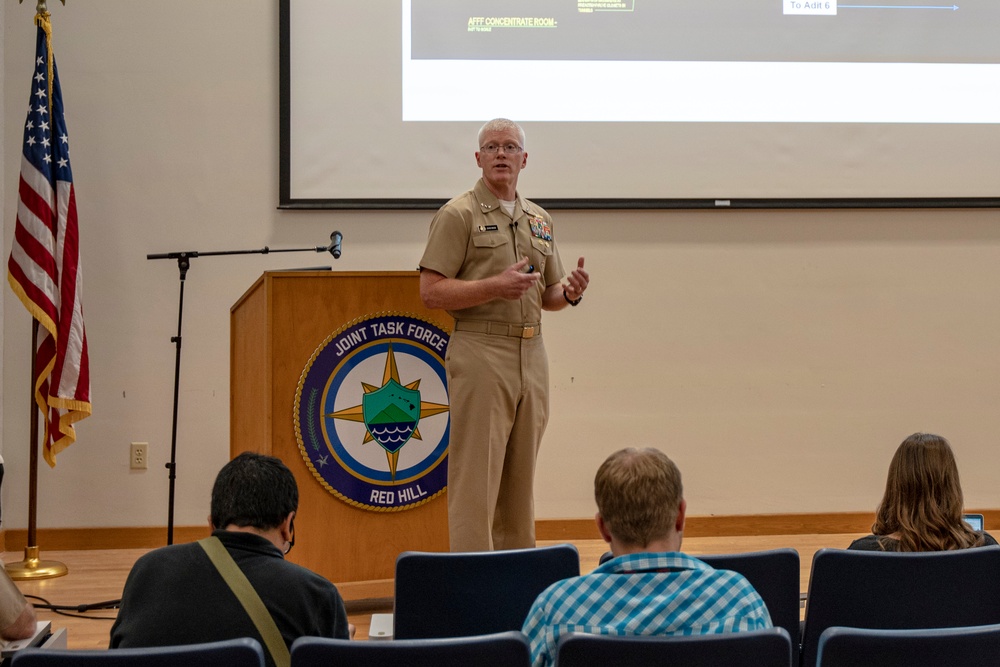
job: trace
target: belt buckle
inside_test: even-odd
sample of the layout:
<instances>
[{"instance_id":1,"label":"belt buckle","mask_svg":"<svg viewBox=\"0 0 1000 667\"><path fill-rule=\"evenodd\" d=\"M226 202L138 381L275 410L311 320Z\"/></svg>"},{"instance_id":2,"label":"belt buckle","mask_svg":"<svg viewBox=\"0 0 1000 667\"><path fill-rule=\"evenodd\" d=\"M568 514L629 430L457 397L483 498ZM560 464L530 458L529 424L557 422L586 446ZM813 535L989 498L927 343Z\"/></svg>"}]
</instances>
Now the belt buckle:
<instances>
[{"instance_id":1,"label":"belt buckle","mask_svg":"<svg viewBox=\"0 0 1000 667\"><path fill-rule=\"evenodd\" d=\"M536 326L529 326L525 325L522 327L521 338L526 339L533 338L535 335Z\"/></svg>"}]
</instances>

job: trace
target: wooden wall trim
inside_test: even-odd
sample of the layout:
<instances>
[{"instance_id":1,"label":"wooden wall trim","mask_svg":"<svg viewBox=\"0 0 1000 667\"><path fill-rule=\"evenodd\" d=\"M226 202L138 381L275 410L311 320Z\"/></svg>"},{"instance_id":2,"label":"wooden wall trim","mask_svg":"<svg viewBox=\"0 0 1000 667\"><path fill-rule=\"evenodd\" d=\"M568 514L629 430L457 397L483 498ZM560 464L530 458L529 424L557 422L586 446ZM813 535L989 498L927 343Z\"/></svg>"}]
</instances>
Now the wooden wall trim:
<instances>
[{"instance_id":1,"label":"wooden wall trim","mask_svg":"<svg viewBox=\"0 0 1000 667\"><path fill-rule=\"evenodd\" d=\"M771 514L749 515L693 516L687 518L684 535L688 537L715 537L738 536L866 533L870 532L874 519L874 512ZM544 519L536 522L536 539L543 540L600 539L593 519ZM984 524L987 530L1000 533L1000 509L967 509L971 513L984 514Z\"/></svg>"},{"instance_id":2,"label":"wooden wall trim","mask_svg":"<svg viewBox=\"0 0 1000 667\"><path fill-rule=\"evenodd\" d=\"M36 532L38 544L43 555L47 550L74 550L155 548L166 544L167 531L165 526L150 527L57 528L38 528ZM179 543L195 541L211 534L207 526L174 526L174 542ZM4 550L10 552L21 552L27 544L27 529L7 529L5 533Z\"/></svg>"},{"instance_id":3,"label":"wooden wall trim","mask_svg":"<svg viewBox=\"0 0 1000 667\"><path fill-rule=\"evenodd\" d=\"M693 516L687 518L684 535L688 537L746 536L761 535L828 534L869 532L874 518L872 513L857 512L853 513L822 513L800 514ZM543 540L601 539L593 519L545 519L536 522L536 539ZM1000 521L1000 511L996 518Z\"/></svg>"},{"instance_id":4,"label":"wooden wall trim","mask_svg":"<svg viewBox=\"0 0 1000 667\"><path fill-rule=\"evenodd\" d=\"M754 515L692 516L686 520L685 536L692 537L863 533L869 532L875 515L866 512L841 513L766 514ZM41 528L37 530L38 546L43 550L71 550L153 548L166 545L166 527L150 527L78 528ZM590 518L571 518L567 519L541 519L536 521L536 536L539 541L600 539L594 520ZM22 529L6 529L0 533L0 544L6 552L21 552L26 545L27 531ZM210 534L206 526L174 526L174 542L179 543L194 541ZM1000 509L970 509L967 511L983 514L986 527L1000 536Z\"/></svg>"}]
</instances>

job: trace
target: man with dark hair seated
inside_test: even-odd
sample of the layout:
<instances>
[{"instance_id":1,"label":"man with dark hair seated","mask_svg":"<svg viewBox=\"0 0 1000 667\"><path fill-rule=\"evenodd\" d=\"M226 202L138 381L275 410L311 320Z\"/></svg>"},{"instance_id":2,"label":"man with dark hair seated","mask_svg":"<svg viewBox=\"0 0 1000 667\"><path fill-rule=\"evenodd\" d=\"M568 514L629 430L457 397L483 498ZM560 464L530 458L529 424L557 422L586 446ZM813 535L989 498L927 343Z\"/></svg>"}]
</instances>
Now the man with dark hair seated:
<instances>
[{"instance_id":1,"label":"man with dark hair seated","mask_svg":"<svg viewBox=\"0 0 1000 667\"><path fill-rule=\"evenodd\" d=\"M342 599L334 585L320 575L283 559L295 542L294 519L298 505L298 489L292 473L279 459L246 451L225 465L217 476L212 492L210 522L213 536L199 542L161 547L141 557L134 565L125 584L120 611L111 629L110 648L167 646L208 642L249 636L261 642L269 665L273 665L282 648L287 661L287 647L299 636L313 636L348 639L351 633ZM228 582L244 576L267 612L253 618Z\"/></svg>"},{"instance_id":2,"label":"man with dark hair seated","mask_svg":"<svg viewBox=\"0 0 1000 667\"><path fill-rule=\"evenodd\" d=\"M705 563L680 552L686 509L679 469L660 450L628 448L612 454L599 469L595 478L596 520L601 536L609 543L614 557L589 574L557 582L540 594L529 613L522 629L530 641L532 662L535 667L553 665L560 636L570 632L612 635L641 635L706 634L772 628L769 612L757 592L742 575L726 570L716 570Z\"/></svg>"}]
</instances>

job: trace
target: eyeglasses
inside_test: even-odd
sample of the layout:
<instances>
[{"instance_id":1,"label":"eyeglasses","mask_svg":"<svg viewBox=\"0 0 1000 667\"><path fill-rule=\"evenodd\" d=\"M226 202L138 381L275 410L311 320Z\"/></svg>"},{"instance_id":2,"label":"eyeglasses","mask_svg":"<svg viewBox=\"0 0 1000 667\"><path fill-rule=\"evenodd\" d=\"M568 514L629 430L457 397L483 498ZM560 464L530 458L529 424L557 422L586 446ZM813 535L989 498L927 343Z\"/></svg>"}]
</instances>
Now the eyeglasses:
<instances>
[{"instance_id":1,"label":"eyeglasses","mask_svg":"<svg viewBox=\"0 0 1000 667\"><path fill-rule=\"evenodd\" d=\"M501 145L503 146L494 143L490 143L480 147L482 152L492 155L497 153L502 149L507 154L518 154L522 152L522 147L514 143L508 143Z\"/></svg>"}]
</instances>

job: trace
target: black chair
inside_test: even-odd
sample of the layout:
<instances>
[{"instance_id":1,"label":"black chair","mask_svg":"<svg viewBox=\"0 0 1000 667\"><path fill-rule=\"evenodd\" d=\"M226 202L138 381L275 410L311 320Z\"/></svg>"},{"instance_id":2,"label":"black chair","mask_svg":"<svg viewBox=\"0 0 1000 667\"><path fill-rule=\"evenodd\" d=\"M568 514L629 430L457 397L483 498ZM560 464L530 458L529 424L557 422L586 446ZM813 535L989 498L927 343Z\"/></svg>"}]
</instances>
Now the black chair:
<instances>
[{"instance_id":1,"label":"black chair","mask_svg":"<svg viewBox=\"0 0 1000 667\"><path fill-rule=\"evenodd\" d=\"M801 664L810 667L816 664L820 635L828 628L834 626L874 629L909 629L954 627L997 624L1000 618L1000 547L992 546L944 552L892 553L821 549L814 556L810 579L802 640Z\"/></svg>"},{"instance_id":2,"label":"black chair","mask_svg":"<svg viewBox=\"0 0 1000 667\"><path fill-rule=\"evenodd\" d=\"M772 628L766 630L690 636L618 636L571 633L561 637L557 647L555 667L606 667L610 665L625 665L632 667L671 665L682 665L686 667L789 667L792 663L792 643L785 628Z\"/></svg>"},{"instance_id":3,"label":"black chair","mask_svg":"<svg viewBox=\"0 0 1000 667\"><path fill-rule=\"evenodd\" d=\"M820 636L818 652L819 667L859 667L871 665L882 667L976 667L995 663L1000 657L1000 624L969 627L903 630L879 630L839 627L828 627Z\"/></svg>"},{"instance_id":4,"label":"black chair","mask_svg":"<svg viewBox=\"0 0 1000 667\"><path fill-rule=\"evenodd\" d=\"M795 549L783 548L771 550L730 554L702 555L695 556L717 569L731 570L743 575L760 595L767 607L774 626L783 628L787 631L794 649L792 665L798 665L800 637L800 585L801 571L799 554Z\"/></svg>"},{"instance_id":5,"label":"black chair","mask_svg":"<svg viewBox=\"0 0 1000 667\"><path fill-rule=\"evenodd\" d=\"M265 663L263 650L259 642L252 638L242 638L216 642L162 647L140 648L124 648L105 650L82 650L30 648L17 651L11 661L11 667L174 667L180 665L187 667L263 667Z\"/></svg>"},{"instance_id":6,"label":"black chair","mask_svg":"<svg viewBox=\"0 0 1000 667\"><path fill-rule=\"evenodd\" d=\"M579 553L573 545L563 544L539 548L490 552L450 553L404 552L396 560L395 578L394 636L396 640L483 635L520 629L535 599L543 590L556 581L580 575Z\"/></svg>"},{"instance_id":7,"label":"black chair","mask_svg":"<svg viewBox=\"0 0 1000 667\"><path fill-rule=\"evenodd\" d=\"M487 635L451 638L372 641L355 641L310 637L302 637L293 642L291 649L291 667L466 667L473 664L479 667L530 667L530 649L526 638L519 630Z\"/></svg>"}]
</instances>

